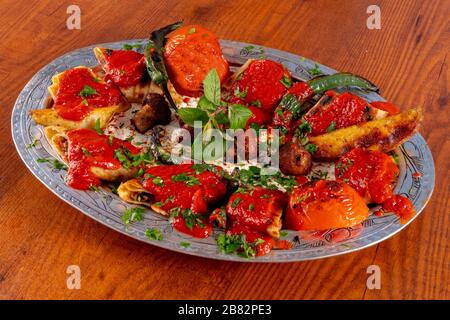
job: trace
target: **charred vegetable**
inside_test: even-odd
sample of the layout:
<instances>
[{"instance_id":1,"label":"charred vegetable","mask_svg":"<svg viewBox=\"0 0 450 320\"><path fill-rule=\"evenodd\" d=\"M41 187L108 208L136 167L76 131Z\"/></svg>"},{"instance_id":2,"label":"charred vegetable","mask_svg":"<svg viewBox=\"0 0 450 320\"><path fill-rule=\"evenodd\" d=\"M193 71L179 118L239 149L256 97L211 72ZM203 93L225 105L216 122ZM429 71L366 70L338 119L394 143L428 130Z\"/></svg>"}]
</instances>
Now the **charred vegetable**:
<instances>
[{"instance_id":1,"label":"charred vegetable","mask_svg":"<svg viewBox=\"0 0 450 320\"><path fill-rule=\"evenodd\" d=\"M163 57L163 48L166 41L166 36L171 32L177 29L182 25L183 21L179 21L175 23L167 26L158 30L152 32L150 37L149 42L146 48L145 57L146 64L148 73L150 77L156 84L160 85L169 103L172 108L176 109L176 106L170 93L167 86L167 82L169 78L167 72L164 62Z\"/></svg>"},{"instance_id":2,"label":"charred vegetable","mask_svg":"<svg viewBox=\"0 0 450 320\"><path fill-rule=\"evenodd\" d=\"M132 121L136 128L138 132L143 133L154 127L154 126L158 124L165 125L169 124L171 119L171 113L167 102L163 96L159 94L155 93L150 93L145 96L143 103L143 106L135 115Z\"/></svg>"}]
</instances>

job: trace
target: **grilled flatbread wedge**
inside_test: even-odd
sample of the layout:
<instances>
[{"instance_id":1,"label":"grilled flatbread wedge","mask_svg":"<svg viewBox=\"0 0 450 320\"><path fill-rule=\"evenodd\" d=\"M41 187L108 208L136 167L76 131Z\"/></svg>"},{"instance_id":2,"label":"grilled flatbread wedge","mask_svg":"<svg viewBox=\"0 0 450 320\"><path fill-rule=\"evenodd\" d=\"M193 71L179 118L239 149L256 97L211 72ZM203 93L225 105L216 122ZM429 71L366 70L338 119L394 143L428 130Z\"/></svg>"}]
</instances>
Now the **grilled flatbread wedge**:
<instances>
[{"instance_id":1,"label":"grilled flatbread wedge","mask_svg":"<svg viewBox=\"0 0 450 320\"><path fill-rule=\"evenodd\" d=\"M89 68L80 66L52 76L52 84L48 89L52 100L49 108L35 110L31 110L31 117L38 123L45 126L59 126L67 129L86 128L94 128L96 123L99 122L100 127L104 127L112 117L116 113L127 110L130 106L128 102L123 98L120 92L117 88L96 77L95 73Z\"/></svg>"},{"instance_id":2,"label":"grilled flatbread wedge","mask_svg":"<svg viewBox=\"0 0 450 320\"><path fill-rule=\"evenodd\" d=\"M162 94L160 87L150 80L146 73L144 55L132 50L115 50L97 47L93 49L93 51L101 67L105 73L105 79L110 80L119 87L122 93L130 103L141 103L144 96L148 93L155 93Z\"/></svg>"},{"instance_id":3,"label":"grilled flatbread wedge","mask_svg":"<svg viewBox=\"0 0 450 320\"><path fill-rule=\"evenodd\" d=\"M413 109L380 119L370 121L360 124L336 130L332 132L308 138L309 142L315 145L317 149L313 154L313 159L324 161L330 161L338 158L352 149L357 147L366 148L370 150L379 150L385 152L392 151L409 138L415 133L422 119L422 109Z\"/></svg>"}]
</instances>

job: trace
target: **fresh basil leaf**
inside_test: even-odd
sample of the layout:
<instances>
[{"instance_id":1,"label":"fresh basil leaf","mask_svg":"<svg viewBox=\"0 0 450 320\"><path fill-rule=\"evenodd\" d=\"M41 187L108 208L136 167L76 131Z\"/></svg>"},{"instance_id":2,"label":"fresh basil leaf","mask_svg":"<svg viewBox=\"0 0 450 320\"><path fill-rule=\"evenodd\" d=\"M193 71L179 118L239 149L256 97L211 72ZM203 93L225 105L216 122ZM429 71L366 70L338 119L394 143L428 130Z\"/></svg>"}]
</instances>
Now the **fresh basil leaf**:
<instances>
[{"instance_id":1,"label":"fresh basil leaf","mask_svg":"<svg viewBox=\"0 0 450 320\"><path fill-rule=\"evenodd\" d=\"M233 129L244 129L248 120L252 115L252 114L251 110L247 107L242 105L236 104L235 105L231 105L228 110L228 115L230 123L230 128Z\"/></svg>"},{"instance_id":2,"label":"fresh basil leaf","mask_svg":"<svg viewBox=\"0 0 450 320\"><path fill-rule=\"evenodd\" d=\"M200 121L203 123L207 123L209 119L208 115L205 111L198 108L181 108L178 110L178 114L182 121L188 125L192 127L194 126L194 122L196 121Z\"/></svg>"},{"instance_id":3,"label":"fresh basil leaf","mask_svg":"<svg viewBox=\"0 0 450 320\"><path fill-rule=\"evenodd\" d=\"M216 69L211 69L205 77L203 84L204 94L206 98L207 99L211 102L216 105L220 105L221 101L220 85L220 79Z\"/></svg>"}]
</instances>

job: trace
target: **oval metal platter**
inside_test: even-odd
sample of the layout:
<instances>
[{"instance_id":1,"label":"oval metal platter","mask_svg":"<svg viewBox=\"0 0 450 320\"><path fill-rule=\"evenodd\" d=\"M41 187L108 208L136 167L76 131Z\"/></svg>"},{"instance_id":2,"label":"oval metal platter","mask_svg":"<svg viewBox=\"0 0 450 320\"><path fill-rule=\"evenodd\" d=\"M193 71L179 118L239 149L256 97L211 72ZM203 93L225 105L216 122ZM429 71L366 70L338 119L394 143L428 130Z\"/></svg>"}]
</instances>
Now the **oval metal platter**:
<instances>
[{"instance_id":1,"label":"oval metal platter","mask_svg":"<svg viewBox=\"0 0 450 320\"><path fill-rule=\"evenodd\" d=\"M220 231L215 229L213 236L207 239L195 239L174 231L168 219L147 209L144 220L127 227L122 223L121 217L124 211L129 205L123 202L119 197L105 189L98 191L81 191L70 188L64 183L65 171L56 169L48 163L38 163L36 159L56 157L43 133L43 127L33 122L29 115L31 109L43 108L48 95L47 87L51 84L51 77L57 73L79 65L93 66L97 63L91 48L98 46L119 49L126 43L137 43L145 40L129 40L97 45L75 50L56 59L37 72L24 88L18 97L12 113L12 136L18 152L23 161L32 173L50 190L64 201L93 219L113 229L136 239L156 246L186 254L216 259L249 262L291 262L330 257L362 249L380 242L392 236L408 225L400 223L398 217L393 214L379 216L372 214L361 226L317 232L302 233L291 231L282 239L293 241L294 247L289 250L275 250L265 256L253 258L242 258L237 255L227 255L219 252L215 240ZM400 175L394 192L406 196L413 202L418 217L430 198L434 187L435 171L431 153L421 134L415 134L411 139L403 144L398 150L400 165ZM315 62L290 53L246 43L223 40L221 42L224 56L232 63L243 64L248 58L258 58L262 56L282 63L289 69L295 78L306 80L311 78L308 70L315 66ZM157 228L163 232L163 241L150 240L145 235L146 228ZM370 101L385 100L375 93L368 93L350 88L349 90ZM317 63L324 74L331 74L337 71ZM39 140L35 148L26 147L35 140ZM191 244L186 248L179 244L187 241ZM421 177L417 177L416 172L420 173Z\"/></svg>"}]
</instances>

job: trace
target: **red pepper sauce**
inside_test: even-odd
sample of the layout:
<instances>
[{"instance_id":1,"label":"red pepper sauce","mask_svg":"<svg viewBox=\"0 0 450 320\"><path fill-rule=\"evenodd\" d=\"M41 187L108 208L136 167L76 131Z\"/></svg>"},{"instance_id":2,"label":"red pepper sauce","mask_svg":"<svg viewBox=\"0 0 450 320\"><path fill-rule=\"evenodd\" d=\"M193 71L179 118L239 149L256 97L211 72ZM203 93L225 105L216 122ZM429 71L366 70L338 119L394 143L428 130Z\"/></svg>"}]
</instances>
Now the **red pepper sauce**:
<instances>
[{"instance_id":1,"label":"red pepper sauce","mask_svg":"<svg viewBox=\"0 0 450 320\"><path fill-rule=\"evenodd\" d=\"M379 151L370 151L359 148L355 148L346 154L337 161L335 165L335 172L336 178L347 183L355 189L361 196L366 198L368 202L377 203L383 203L386 199L392 195L394 185L399 174L399 170L392 157Z\"/></svg>"},{"instance_id":2,"label":"red pepper sauce","mask_svg":"<svg viewBox=\"0 0 450 320\"><path fill-rule=\"evenodd\" d=\"M415 213L413 205L408 198L398 195L393 195L393 189L399 173L399 169L391 157L379 151L370 151L359 148L355 148L340 159L336 164L335 173L337 178L346 182L357 190L360 195L365 197L367 202L382 204L384 210L393 212L399 216L402 222L409 220Z\"/></svg>"},{"instance_id":3,"label":"red pepper sauce","mask_svg":"<svg viewBox=\"0 0 450 320\"><path fill-rule=\"evenodd\" d=\"M121 148L126 148L133 154L139 154L140 150L129 143L129 142L114 138L110 139L107 135L99 135L96 131L88 129L76 129L67 132L69 169L68 168L67 184L75 189L86 190L93 186L98 186L102 183L91 171L92 166L104 169L113 170L120 169L122 166L121 162L114 157L114 150Z\"/></svg>"},{"instance_id":4,"label":"red pepper sauce","mask_svg":"<svg viewBox=\"0 0 450 320\"><path fill-rule=\"evenodd\" d=\"M231 196L226 207L227 216L229 223L228 234L245 234L247 242L252 243L259 239L265 240L264 242L256 246L257 254L261 255L269 252L273 246L273 239L268 233L271 228L275 228L277 225L281 225L280 221L282 212L286 203L287 197L283 192L276 190L270 190L259 187L253 189L235 193Z\"/></svg>"},{"instance_id":5,"label":"red pepper sauce","mask_svg":"<svg viewBox=\"0 0 450 320\"><path fill-rule=\"evenodd\" d=\"M369 103L372 105L372 106L378 109L385 111L389 113L389 115L394 115L400 113L400 111L398 107L397 107L393 104L389 102L380 101L377 101Z\"/></svg>"},{"instance_id":6,"label":"red pepper sauce","mask_svg":"<svg viewBox=\"0 0 450 320\"><path fill-rule=\"evenodd\" d=\"M267 112L272 113L275 107L287 90L281 81L284 79L290 81L291 77L287 69L282 64L269 60L256 60L251 62L247 69L243 71L241 77L232 86L230 91L232 95L239 94L240 98L249 105L257 105Z\"/></svg>"},{"instance_id":7,"label":"red pepper sauce","mask_svg":"<svg viewBox=\"0 0 450 320\"><path fill-rule=\"evenodd\" d=\"M54 101L54 108L61 117L68 120L79 121L83 119L96 107L100 107L117 105L124 102L122 95L119 89L100 80L87 68L74 68L64 72L59 81Z\"/></svg>"},{"instance_id":8,"label":"red pepper sauce","mask_svg":"<svg viewBox=\"0 0 450 320\"><path fill-rule=\"evenodd\" d=\"M367 121L370 116L370 109L367 102L363 99L357 96L347 92L341 94L337 94L331 91L325 93L332 98L330 101L305 115L305 120L308 122L312 129L312 135L318 135L341 128L347 127Z\"/></svg>"},{"instance_id":9,"label":"red pepper sauce","mask_svg":"<svg viewBox=\"0 0 450 320\"><path fill-rule=\"evenodd\" d=\"M141 80L144 74L145 68L145 59L144 55L132 50L114 50L106 49L103 51L106 62L106 65L104 66L106 74L105 79L111 81L116 85L123 87L127 87L137 85Z\"/></svg>"},{"instance_id":10,"label":"red pepper sauce","mask_svg":"<svg viewBox=\"0 0 450 320\"><path fill-rule=\"evenodd\" d=\"M308 83L304 82L297 82L290 88L289 88L287 92L293 94L299 101L303 101L310 98L314 96L314 92L312 88L310 87Z\"/></svg>"},{"instance_id":11,"label":"red pepper sauce","mask_svg":"<svg viewBox=\"0 0 450 320\"><path fill-rule=\"evenodd\" d=\"M163 210L167 212L174 210L178 213L173 219L173 227L179 231L186 233L196 237L204 238L210 235L212 231L212 226L204 217L208 212L208 207L222 198L226 192L226 186L219 175L208 170L201 171L196 171L192 164L181 164L179 165L162 165L148 168L144 174L143 185L154 197L156 204ZM194 219L193 225L186 224L186 219Z\"/></svg>"},{"instance_id":12,"label":"red pepper sauce","mask_svg":"<svg viewBox=\"0 0 450 320\"><path fill-rule=\"evenodd\" d=\"M415 214L415 210L413 205L411 201L407 198L403 196L399 195L393 195L387 199L383 204L383 209L394 213L400 217L401 223L404 223L411 219Z\"/></svg>"}]
</instances>

